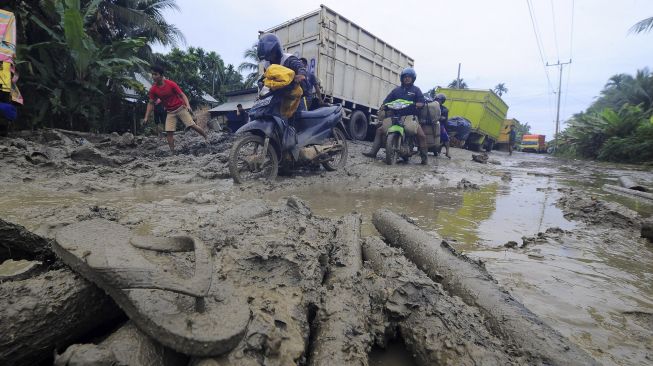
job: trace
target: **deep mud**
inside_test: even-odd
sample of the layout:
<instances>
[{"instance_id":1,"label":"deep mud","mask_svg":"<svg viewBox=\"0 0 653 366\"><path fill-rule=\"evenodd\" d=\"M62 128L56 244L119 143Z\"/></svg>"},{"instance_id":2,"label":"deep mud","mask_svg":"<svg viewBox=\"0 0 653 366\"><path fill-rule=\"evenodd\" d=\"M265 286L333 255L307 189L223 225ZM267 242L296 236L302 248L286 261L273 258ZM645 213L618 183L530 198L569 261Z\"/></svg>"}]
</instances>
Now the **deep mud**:
<instances>
[{"instance_id":1,"label":"deep mud","mask_svg":"<svg viewBox=\"0 0 653 366\"><path fill-rule=\"evenodd\" d=\"M62 226L93 218L104 218L126 226L136 234L163 236L190 234L210 244L217 259L216 274L248 297L252 317L246 334L233 351L215 358L190 360L192 365L253 365L324 364L324 351L355 364L368 364L367 356L374 348L403 343L418 364L497 364L534 362L519 347L494 333L481 311L446 292L395 250L385 246L371 223L372 212L384 207L404 215L422 229L436 232L456 250L484 263L489 274L540 319L603 364L636 365L653 361L653 266L653 245L640 235L653 207L600 190L604 184L616 184L623 174L650 188L653 173L639 168L563 160L532 154L493 152L489 157L502 164L477 164L468 150L452 149L453 160L430 157L427 167L414 163L389 167L382 164L383 151L377 161L360 156L367 143L352 143L346 168L337 172L305 169L267 184L233 185L226 165L231 136L212 132L209 145L192 132L176 135L179 154L171 157L164 139L155 137L77 134L48 130L0 139L0 220L27 228L14 236L27 243L21 252L2 230L1 259L36 259L46 261L36 278L3 283L0 308L22 301L23 294L38 291L38 277L69 270L29 244L48 242ZM344 281L333 273L353 266L338 259L344 216L356 210L362 217L360 231L388 263L382 268L372 260L347 274ZM71 343L105 344L98 349L87 346L76 353L117 357L106 330L90 336L81 334L41 347L40 360L51 360L54 349L61 355ZM192 254L180 253L168 264L181 274L192 274ZM316 336L343 328L346 338L335 340ZM3 335L2 347L14 346L20 340ZM3 354L2 364L24 364Z\"/></svg>"}]
</instances>

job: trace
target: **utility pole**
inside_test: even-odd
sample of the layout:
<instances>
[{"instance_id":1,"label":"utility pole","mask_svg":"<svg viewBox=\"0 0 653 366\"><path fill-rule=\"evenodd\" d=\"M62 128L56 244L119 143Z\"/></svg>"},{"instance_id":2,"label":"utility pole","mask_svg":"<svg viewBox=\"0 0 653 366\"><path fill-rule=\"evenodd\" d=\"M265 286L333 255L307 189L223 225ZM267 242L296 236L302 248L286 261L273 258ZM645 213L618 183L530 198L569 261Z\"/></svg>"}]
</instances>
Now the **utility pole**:
<instances>
[{"instance_id":1,"label":"utility pole","mask_svg":"<svg viewBox=\"0 0 653 366\"><path fill-rule=\"evenodd\" d=\"M561 88L562 74L563 66L567 64L571 64L572 60L571 59L567 62L562 63L559 61L555 64L550 64L547 62L546 66L559 66L559 79L557 105L557 110L555 130L555 138L556 144L555 149L557 150L558 145L559 123L560 108L561 92Z\"/></svg>"},{"instance_id":2,"label":"utility pole","mask_svg":"<svg viewBox=\"0 0 653 366\"><path fill-rule=\"evenodd\" d=\"M460 75L461 63L459 63L458 68L458 72L456 82L456 88L459 89L460 89Z\"/></svg>"}]
</instances>

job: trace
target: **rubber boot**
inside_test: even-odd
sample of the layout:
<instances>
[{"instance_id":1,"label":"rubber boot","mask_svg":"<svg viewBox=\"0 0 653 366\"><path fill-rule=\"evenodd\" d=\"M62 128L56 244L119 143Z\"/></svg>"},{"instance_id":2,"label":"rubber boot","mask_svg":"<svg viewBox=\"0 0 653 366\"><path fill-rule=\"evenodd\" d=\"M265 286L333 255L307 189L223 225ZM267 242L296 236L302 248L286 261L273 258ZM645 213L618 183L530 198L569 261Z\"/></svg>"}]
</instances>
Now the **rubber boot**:
<instances>
[{"instance_id":1,"label":"rubber boot","mask_svg":"<svg viewBox=\"0 0 653 366\"><path fill-rule=\"evenodd\" d=\"M427 165L428 163L428 157L427 155L428 151L426 147L422 147L418 150L420 151L421 163L423 165Z\"/></svg>"},{"instance_id":2,"label":"rubber boot","mask_svg":"<svg viewBox=\"0 0 653 366\"><path fill-rule=\"evenodd\" d=\"M381 138L382 137L377 134L375 137L373 144L370 151L368 152L363 152L362 155L372 158L376 158L376 156L381 147L382 143Z\"/></svg>"}]
</instances>

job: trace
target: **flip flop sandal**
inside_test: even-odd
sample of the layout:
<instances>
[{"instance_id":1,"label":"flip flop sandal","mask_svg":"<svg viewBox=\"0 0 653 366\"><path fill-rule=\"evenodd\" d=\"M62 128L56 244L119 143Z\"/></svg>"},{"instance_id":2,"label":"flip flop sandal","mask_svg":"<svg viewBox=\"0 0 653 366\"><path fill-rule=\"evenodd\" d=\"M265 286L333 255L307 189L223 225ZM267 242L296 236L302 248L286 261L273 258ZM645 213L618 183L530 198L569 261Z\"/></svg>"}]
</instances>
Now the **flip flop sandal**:
<instances>
[{"instance_id":1,"label":"flip flop sandal","mask_svg":"<svg viewBox=\"0 0 653 366\"><path fill-rule=\"evenodd\" d=\"M210 249L199 239L188 237L156 238L132 235L129 229L114 222L102 219L94 219L66 226L57 232L53 247L55 253L74 270L104 290L117 303L142 331L166 346L179 352L196 356L214 356L227 352L235 347L244 335L250 320L251 314L246 298L240 294L228 283L217 283L213 281L213 260ZM146 250L161 252L187 251L195 250L195 271L192 278L174 274L169 265L156 264L145 258Z\"/></svg>"}]
</instances>

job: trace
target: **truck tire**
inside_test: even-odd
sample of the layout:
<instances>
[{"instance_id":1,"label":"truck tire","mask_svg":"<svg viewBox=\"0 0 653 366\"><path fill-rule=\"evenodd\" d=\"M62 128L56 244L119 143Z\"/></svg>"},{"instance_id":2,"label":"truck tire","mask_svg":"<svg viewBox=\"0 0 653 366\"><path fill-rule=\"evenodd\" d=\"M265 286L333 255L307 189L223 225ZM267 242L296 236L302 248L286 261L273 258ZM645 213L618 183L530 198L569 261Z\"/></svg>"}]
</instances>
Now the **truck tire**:
<instances>
[{"instance_id":1,"label":"truck tire","mask_svg":"<svg viewBox=\"0 0 653 366\"><path fill-rule=\"evenodd\" d=\"M353 111L350 118L348 126L350 134L353 140L365 140L367 136L368 127L369 123L367 118L365 114L361 111Z\"/></svg>"},{"instance_id":2,"label":"truck tire","mask_svg":"<svg viewBox=\"0 0 653 366\"><path fill-rule=\"evenodd\" d=\"M486 139L485 143L484 144L484 148L486 152L490 152L493 150L494 144L494 140L490 139Z\"/></svg>"}]
</instances>

